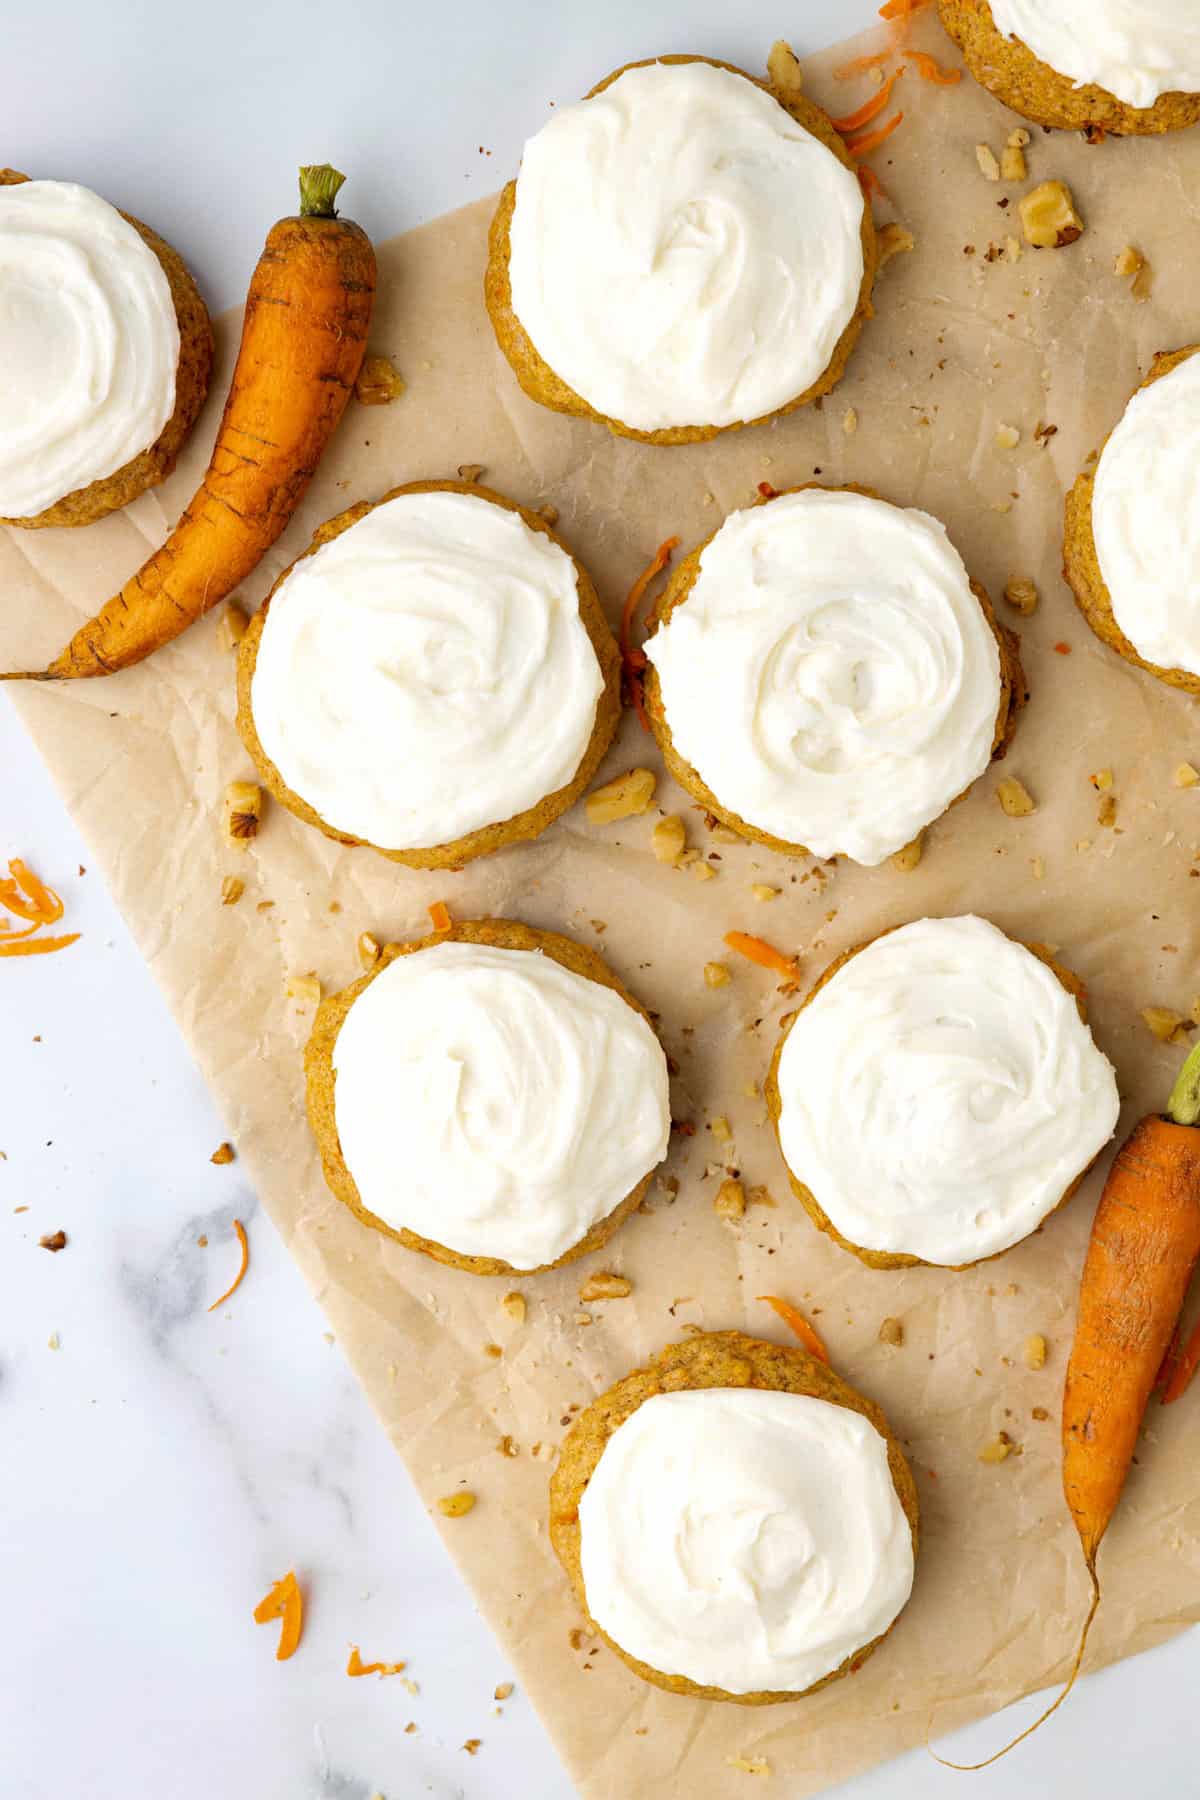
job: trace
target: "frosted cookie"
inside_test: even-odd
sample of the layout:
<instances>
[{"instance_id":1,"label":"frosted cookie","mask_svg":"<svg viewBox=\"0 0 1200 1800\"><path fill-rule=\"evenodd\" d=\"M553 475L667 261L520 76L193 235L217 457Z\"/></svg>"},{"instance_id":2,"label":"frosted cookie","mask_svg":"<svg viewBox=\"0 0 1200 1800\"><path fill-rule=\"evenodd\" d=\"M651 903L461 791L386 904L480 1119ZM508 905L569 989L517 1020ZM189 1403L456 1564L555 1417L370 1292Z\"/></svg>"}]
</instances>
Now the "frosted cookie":
<instances>
[{"instance_id":1,"label":"frosted cookie","mask_svg":"<svg viewBox=\"0 0 1200 1800\"><path fill-rule=\"evenodd\" d=\"M573 1259L603 1245L642 1198L667 1149L670 1127L667 1062L647 1014L595 953L569 939L508 920L456 923L449 932L387 948L376 970L321 1004L305 1057L309 1114L330 1188L364 1223L444 1263L482 1275L535 1272Z\"/></svg>"},{"instance_id":2,"label":"frosted cookie","mask_svg":"<svg viewBox=\"0 0 1200 1800\"><path fill-rule=\"evenodd\" d=\"M169 475L206 396L212 360L212 335L207 311L191 276L177 253L150 229L79 184L29 178L0 168L0 524L28 527L86 525L129 503Z\"/></svg>"},{"instance_id":3,"label":"frosted cookie","mask_svg":"<svg viewBox=\"0 0 1200 1800\"><path fill-rule=\"evenodd\" d=\"M619 655L590 579L543 519L497 494L462 482L423 482L396 489L375 505L359 504L320 527L309 550L280 577L239 646L237 725L270 791L293 813L342 843L366 844L407 866L457 868L472 858L539 835L582 794L612 740L620 716Z\"/></svg>"},{"instance_id":4,"label":"frosted cookie","mask_svg":"<svg viewBox=\"0 0 1200 1800\"><path fill-rule=\"evenodd\" d=\"M972 76L1005 104L1041 126L1119 134L1158 134L1192 125L1200 118L1200 13L1192 0L990 0L938 0L942 24L959 45Z\"/></svg>"},{"instance_id":5,"label":"frosted cookie","mask_svg":"<svg viewBox=\"0 0 1200 1800\"><path fill-rule=\"evenodd\" d=\"M1092 631L1123 657L1173 686L1200 694L1200 353L1200 345L1156 356L1146 380L1132 396L1093 468L1080 474L1066 498L1064 574Z\"/></svg>"},{"instance_id":6,"label":"frosted cookie","mask_svg":"<svg viewBox=\"0 0 1200 1800\"><path fill-rule=\"evenodd\" d=\"M753 1705L796 1699L860 1667L890 1632L911 1595L918 1538L917 1495L904 1454L880 1410L805 1352L727 1332L694 1336L618 1382L579 1414L564 1440L550 1491L550 1537L585 1612L613 1650L642 1678L675 1693Z\"/></svg>"},{"instance_id":7,"label":"frosted cookie","mask_svg":"<svg viewBox=\"0 0 1200 1800\"><path fill-rule=\"evenodd\" d=\"M652 728L675 778L710 811L746 837L789 854L844 855L873 867L910 842L970 787L1010 739L1024 684L1013 636L997 625L985 592L971 580L941 523L922 512L898 508L860 490L810 486L732 514L710 538L679 565L658 608L660 626L647 643L646 705Z\"/></svg>"},{"instance_id":8,"label":"frosted cookie","mask_svg":"<svg viewBox=\"0 0 1200 1800\"><path fill-rule=\"evenodd\" d=\"M702 439L791 410L834 387L869 311L877 254L870 210L845 147L825 114L808 100L780 93L729 65L685 55L624 66L576 105L561 108L526 145L519 176L503 190L491 230L485 297L498 340L526 393L546 407L599 420L620 434L666 445Z\"/></svg>"},{"instance_id":9,"label":"frosted cookie","mask_svg":"<svg viewBox=\"0 0 1200 1800\"><path fill-rule=\"evenodd\" d=\"M985 920L968 915L912 922L851 950L833 963L786 1026L764 1089L792 1188L816 1224L871 1267L897 1268L918 1262L960 1269L1005 1251L1032 1232L1073 1192L1115 1129L1119 1106L1114 1070L1091 1038L1079 980L1045 953L1013 941Z\"/></svg>"}]
</instances>

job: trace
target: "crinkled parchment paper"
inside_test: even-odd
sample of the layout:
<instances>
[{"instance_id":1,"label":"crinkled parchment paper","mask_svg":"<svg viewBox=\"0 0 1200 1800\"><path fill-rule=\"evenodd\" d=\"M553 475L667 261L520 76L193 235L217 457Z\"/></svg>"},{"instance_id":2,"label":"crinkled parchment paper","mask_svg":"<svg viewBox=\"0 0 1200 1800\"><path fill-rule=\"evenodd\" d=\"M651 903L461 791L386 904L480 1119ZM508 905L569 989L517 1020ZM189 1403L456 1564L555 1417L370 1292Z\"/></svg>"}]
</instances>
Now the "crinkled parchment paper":
<instances>
[{"instance_id":1,"label":"crinkled parchment paper","mask_svg":"<svg viewBox=\"0 0 1200 1800\"><path fill-rule=\"evenodd\" d=\"M327 842L275 807L245 859L224 849L217 819L224 783L251 772L235 735L233 669L209 619L141 668L107 681L20 692L16 701L226 1113L231 1135L428 1503L465 1479L480 1503L444 1537L587 1797L739 1794L746 1779L727 1759L765 1756L781 1793L803 1796L1062 1675L1086 1599L1081 1557L1060 1494L1057 1414L1078 1273L1101 1172L1033 1240L974 1272L871 1273L814 1231L792 1198L753 1083L763 1076L787 1000L764 972L740 962L728 987L709 992L700 973L732 926L801 952L808 977L846 946L921 913L978 909L1011 933L1052 944L1087 983L1096 1036L1120 1072L1123 1129L1163 1097L1181 1052L1155 1043L1138 1016L1152 1002L1185 1011L1196 990L1200 795L1171 785L1177 763L1200 759L1200 723L1189 700L1127 666L1089 636L1059 576L1062 493L1157 351L1200 337L1194 270L1200 220L1200 133L1089 148L1072 136L1032 134L1029 179L1068 178L1088 228L1073 248L998 259L1021 190L983 179L974 146L1000 148L1017 121L968 81L942 92L908 73L899 89L905 124L874 161L918 247L887 266L849 375L822 407L710 444L668 449L635 446L526 402L496 349L480 297L489 206L483 202L383 246L374 347L394 355L410 387L391 409L351 409L294 524L246 594L255 602L325 516L398 483L482 462L488 482L530 505L553 503L614 616L631 579L666 534L692 545L765 481L856 480L937 514L994 598L1015 574L1037 579L1043 604L1021 631L1032 696L1007 765L1038 799L1030 818L1004 816L991 774L931 832L916 872L813 866L710 838L699 813L661 779L660 807L680 811L718 876L706 882L653 860L650 816L599 830L577 809L542 840L451 875L424 876ZM550 1455L573 1411L686 1327L783 1331L757 1294L786 1294L814 1314L840 1371L883 1405L909 1449L921 1492L925 1538L913 1602L891 1642L857 1675L800 1704L753 1711L667 1696L641 1684L607 1651L568 1645L579 1619L544 1529ZM326 1193L303 1118L301 1052L311 1016L284 996L285 975L316 968L328 990L356 977L355 937L418 934L439 897L458 915L507 914L596 943L652 1009L679 1070L672 1177L594 1262L521 1283L475 1279L435 1265L364 1229ZM1193 1408L1154 1413L1103 1561L1105 1591L1091 1661L1140 1650L1200 1616L1200 1492ZM215 398L170 486L86 532L0 532L0 652L7 667L49 654L163 535L205 462L238 331L225 318ZM711 1207L722 1163L774 1196L731 1226ZM806 64L809 92L845 112L865 89L830 77L846 48ZM1154 264L1153 297L1139 305L1111 265L1129 240ZM583 1306L577 1290L593 1265L625 1272L633 1297ZM660 760L629 716L605 772ZM1100 827L1090 772L1113 768L1117 826ZM1003 1428L1022 1452L990 1467L978 1451ZM1026 1370L1021 1347L1036 1331L1051 1347L1044 1371ZM248 878L240 905L219 905L222 876ZM529 1299L523 1326L499 1306L512 1286ZM885 1315L904 1321L901 1349L876 1341ZM914 40L952 59L927 18ZM1015 449L994 444L1001 423L1021 430ZM782 889L772 904L753 900L754 881ZM708 1127L719 1114L734 1128L727 1146Z\"/></svg>"}]
</instances>

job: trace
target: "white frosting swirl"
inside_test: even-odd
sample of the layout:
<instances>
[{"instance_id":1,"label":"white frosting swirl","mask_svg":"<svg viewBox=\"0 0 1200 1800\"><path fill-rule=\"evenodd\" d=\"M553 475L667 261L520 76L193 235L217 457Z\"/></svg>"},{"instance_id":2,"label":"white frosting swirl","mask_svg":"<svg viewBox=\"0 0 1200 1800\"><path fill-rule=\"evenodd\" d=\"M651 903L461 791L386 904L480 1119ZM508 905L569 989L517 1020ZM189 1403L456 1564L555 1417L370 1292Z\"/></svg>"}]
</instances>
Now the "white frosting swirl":
<instances>
[{"instance_id":1,"label":"white frosting swirl","mask_svg":"<svg viewBox=\"0 0 1200 1800\"><path fill-rule=\"evenodd\" d=\"M1143 659L1156 665L1200 674L1200 354L1194 354L1156 381L1134 394L1102 453L1096 470L1092 500L1092 527L1098 560L1117 624Z\"/></svg>"},{"instance_id":2,"label":"white frosting swirl","mask_svg":"<svg viewBox=\"0 0 1200 1800\"><path fill-rule=\"evenodd\" d=\"M1097 85L1131 107L1150 108L1164 92L1200 92L1200 13L1194 0L991 0L994 24L1002 34L1018 37L1037 58L1077 85Z\"/></svg>"},{"instance_id":3,"label":"white frosting swirl","mask_svg":"<svg viewBox=\"0 0 1200 1800\"><path fill-rule=\"evenodd\" d=\"M998 647L958 555L938 520L857 494L810 488L731 515L704 549L690 594L645 646L659 678L666 719L676 748L722 804L752 826L822 857L840 853L872 866L906 844L984 771L990 759L1002 688Z\"/></svg>"},{"instance_id":4,"label":"white frosting swirl","mask_svg":"<svg viewBox=\"0 0 1200 1800\"><path fill-rule=\"evenodd\" d=\"M97 195L76 184L41 180L0 187L0 516L32 518L75 491L114 473L156 441L174 410L180 338L169 282L156 256L118 211Z\"/></svg>"},{"instance_id":5,"label":"white frosting swirl","mask_svg":"<svg viewBox=\"0 0 1200 1800\"><path fill-rule=\"evenodd\" d=\"M437 491L402 495L379 506L293 569L272 598L258 650L252 689L253 715L261 744L287 784L333 827L385 849L430 848L525 811L573 780L590 740L604 678L580 614L574 562L557 544L510 511L480 496Z\"/></svg>"},{"instance_id":6,"label":"white frosting swirl","mask_svg":"<svg viewBox=\"0 0 1200 1800\"><path fill-rule=\"evenodd\" d=\"M1120 1109L1114 1071L1079 1018L1075 1001L1045 964L982 918L967 916L916 921L874 941L848 961L798 1014L782 1050L778 1070L780 1147L790 1170L806 1185L842 1235L864 1249L916 1256L944 1267L966 1264L1005 1250L1037 1228L1112 1135Z\"/></svg>"},{"instance_id":7,"label":"white frosting swirl","mask_svg":"<svg viewBox=\"0 0 1200 1800\"><path fill-rule=\"evenodd\" d=\"M731 424L767 415L800 395L822 374L856 308L864 268L861 238L864 199L855 176L769 94L745 77L704 63L655 64L628 70L598 95L560 110L525 146L511 225L510 276L513 310L545 362L598 412L640 430Z\"/></svg>"},{"instance_id":8,"label":"white frosting swirl","mask_svg":"<svg viewBox=\"0 0 1200 1800\"><path fill-rule=\"evenodd\" d=\"M911 1531L891 1478L886 1441L865 1416L813 1397L766 1390L709 1388L654 1395L638 1407L609 1438L580 1502L581 1564L589 1615L623 1650L662 1672L737 1694L765 1691L803 1692L888 1629L909 1599L915 1570Z\"/></svg>"},{"instance_id":9,"label":"white frosting swirl","mask_svg":"<svg viewBox=\"0 0 1200 1800\"><path fill-rule=\"evenodd\" d=\"M502 1259L517 1269L533 1269L557 1259L621 1202L666 1154L670 1124L666 1058L649 1024L618 994L538 953L450 941L396 958L354 1001L334 1043L335 1115L343 1156L366 1208L395 1229L403 1227L465 1255Z\"/></svg>"}]
</instances>

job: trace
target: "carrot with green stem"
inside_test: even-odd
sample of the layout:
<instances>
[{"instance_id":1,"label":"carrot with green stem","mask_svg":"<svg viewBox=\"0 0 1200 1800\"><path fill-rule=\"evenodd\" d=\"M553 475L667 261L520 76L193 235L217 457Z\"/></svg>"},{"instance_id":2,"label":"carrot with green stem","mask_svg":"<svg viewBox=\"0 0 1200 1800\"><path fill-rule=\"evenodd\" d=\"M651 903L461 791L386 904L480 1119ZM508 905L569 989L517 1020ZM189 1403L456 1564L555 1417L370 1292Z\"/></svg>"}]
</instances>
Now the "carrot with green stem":
<instances>
[{"instance_id":1,"label":"carrot with green stem","mask_svg":"<svg viewBox=\"0 0 1200 1800\"><path fill-rule=\"evenodd\" d=\"M358 225L337 216L334 201L345 177L324 163L300 169L300 212L272 227L250 284L238 357L210 465L199 489L165 543L43 671L0 675L0 679L54 680L105 675L136 664L174 638L246 579L285 528L303 495L350 396L362 362L375 291L376 265L370 240Z\"/></svg>"},{"instance_id":2,"label":"carrot with green stem","mask_svg":"<svg viewBox=\"0 0 1200 1800\"><path fill-rule=\"evenodd\" d=\"M1198 1044L1184 1062L1163 1115L1148 1115L1136 1125L1114 1159L1095 1216L1081 1282L1076 1331L1066 1375L1062 1426L1064 1494L1080 1539L1092 1595L1067 1685L1033 1725L984 1763L950 1767L982 1769L1029 1736L1063 1703L1075 1682L1101 1598L1096 1558L1127 1479L1146 1408L1170 1353L1191 1281L1200 1261L1200 1048ZM1164 1399L1176 1399L1187 1384L1186 1351L1169 1376Z\"/></svg>"}]
</instances>

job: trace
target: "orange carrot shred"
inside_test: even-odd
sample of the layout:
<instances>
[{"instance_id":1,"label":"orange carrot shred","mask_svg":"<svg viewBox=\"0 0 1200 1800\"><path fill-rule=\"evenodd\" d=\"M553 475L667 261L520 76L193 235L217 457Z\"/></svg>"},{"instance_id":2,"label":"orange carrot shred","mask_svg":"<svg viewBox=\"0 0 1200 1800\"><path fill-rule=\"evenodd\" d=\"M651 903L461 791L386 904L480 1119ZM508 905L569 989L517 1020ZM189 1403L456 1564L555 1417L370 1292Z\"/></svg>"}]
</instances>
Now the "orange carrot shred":
<instances>
[{"instance_id":1,"label":"orange carrot shred","mask_svg":"<svg viewBox=\"0 0 1200 1800\"><path fill-rule=\"evenodd\" d=\"M54 923L63 916L64 907L60 897L50 889L19 858L10 860L9 869L12 879L0 880L0 905L20 918L42 924Z\"/></svg>"},{"instance_id":2,"label":"orange carrot shred","mask_svg":"<svg viewBox=\"0 0 1200 1800\"><path fill-rule=\"evenodd\" d=\"M1062 641L1054 643L1053 648L1055 652L1061 655L1067 655L1071 654L1072 648L1070 644Z\"/></svg>"},{"instance_id":3,"label":"orange carrot shred","mask_svg":"<svg viewBox=\"0 0 1200 1800\"><path fill-rule=\"evenodd\" d=\"M887 195L884 185L876 173L869 165L863 164L858 167L857 173L860 185L864 193L869 199L875 197L886 199Z\"/></svg>"},{"instance_id":4,"label":"orange carrot shred","mask_svg":"<svg viewBox=\"0 0 1200 1800\"><path fill-rule=\"evenodd\" d=\"M1162 1405L1169 1405L1178 1400L1187 1390L1200 1367L1200 1323L1197 1323L1183 1350L1174 1357L1173 1364L1162 1395Z\"/></svg>"},{"instance_id":5,"label":"orange carrot shred","mask_svg":"<svg viewBox=\"0 0 1200 1800\"><path fill-rule=\"evenodd\" d=\"M800 1311L788 1301L774 1295L763 1295L756 1298L769 1305L792 1330L811 1354L828 1366L830 1359L824 1343L814 1328Z\"/></svg>"},{"instance_id":6,"label":"orange carrot shred","mask_svg":"<svg viewBox=\"0 0 1200 1800\"><path fill-rule=\"evenodd\" d=\"M907 19L917 12L923 9L929 4L929 0L885 0L878 10L880 18L887 20Z\"/></svg>"},{"instance_id":7,"label":"orange carrot shred","mask_svg":"<svg viewBox=\"0 0 1200 1800\"><path fill-rule=\"evenodd\" d=\"M449 932L452 927L452 920L446 902L438 901L427 907L435 932Z\"/></svg>"},{"instance_id":8,"label":"orange carrot shred","mask_svg":"<svg viewBox=\"0 0 1200 1800\"><path fill-rule=\"evenodd\" d=\"M856 110L843 117L831 120L834 127L840 134L850 134L860 130L883 111L897 82L905 72L903 68L898 68L887 78L876 92Z\"/></svg>"},{"instance_id":9,"label":"orange carrot shred","mask_svg":"<svg viewBox=\"0 0 1200 1800\"><path fill-rule=\"evenodd\" d=\"M841 65L833 71L834 78L838 80L849 79L872 68L878 67L887 62L892 54L891 49L880 52L861 56Z\"/></svg>"},{"instance_id":10,"label":"orange carrot shred","mask_svg":"<svg viewBox=\"0 0 1200 1800\"><path fill-rule=\"evenodd\" d=\"M724 942L731 949L760 966L775 971L793 979L798 975L798 964L795 958L789 958L765 940L754 935L738 931L732 931L724 935Z\"/></svg>"},{"instance_id":11,"label":"orange carrot shred","mask_svg":"<svg viewBox=\"0 0 1200 1800\"><path fill-rule=\"evenodd\" d=\"M253 1614L255 1623L262 1624L281 1618L282 1625L276 1653L276 1660L287 1660L293 1655L300 1641L303 1623L303 1599L294 1571L289 1571L282 1579L272 1584L270 1591L256 1607Z\"/></svg>"},{"instance_id":12,"label":"orange carrot shred","mask_svg":"<svg viewBox=\"0 0 1200 1800\"><path fill-rule=\"evenodd\" d=\"M871 152L892 135L904 118L904 111L898 111L888 122L877 130L869 133L847 145L848 151L852 158L856 159Z\"/></svg>"},{"instance_id":13,"label":"orange carrot shred","mask_svg":"<svg viewBox=\"0 0 1200 1800\"><path fill-rule=\"evenodd\" d=\"M631 636L638 609L652 581L668 564L679 542L679 537L671 537L660 544L652 560L633 583L623 609L619 631L619 643L627 696L643 729L649 731L649 723L644 706L642 674L648 663L644 651L632 644Z\"/></svg>"},{"instance_id":14,"label":"orange carrot shred","mask_svg":"<svg viewBox=\"0 0 1200 1800\"><path fill-rule=\"evenodd\" d=\"M353 1646L350 1651L345 1674L351 1677L359 1677L376 1674L382 1677L402 1672L407 1666L405 1661L390 1663L379 1661L363 1663L357 1646Z\"/></svg>"},{"instance_id":15,"label":"orange carrot shred","mask_svg":"<svg viewBox=\"0 0 1200 1800\"><path fill-rule=\"evenodd\" d=\"M12 937L0 939L0 957L46 954L64 949L78 940L80 933L76 933L54 938L30 938L23 934L16 934Z\"/></svg>"},{"instance_id":16,"label":"orange carrot shred","mask_svg":"<svg viewBox=\"0 0 1200 1800\"><path fill-rule=\"evenodd\" d=\"M914 63L922 80L940 87L955 85L961 81L963 71L959 68L949 69L938 63L935 57L926 52L906 49L902 52L906 58Z\"/></svg>"},{"instance_id":17,"label":"orange carrot shred","mask_svg":"<svg viewBox=\"0 0 1200 1800\"><path fill-rule=\"evenodd\" d=\"M240 1285L248 1269L249 1261L249 1248L247 1236L242 1222L238 1219L233 1219L233 1228L238 1239L241 1252L240 1266L232 1283L226 1291L207 1308L210 1312L215 1310L231 1297Z\"/></svg>"}]
</instances>

